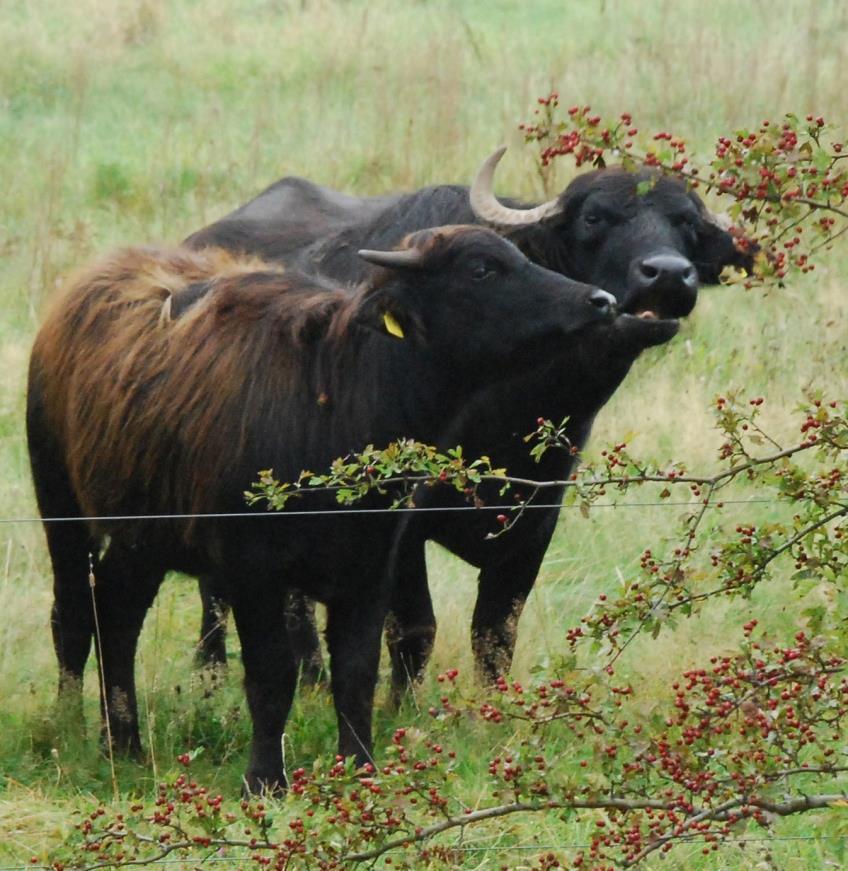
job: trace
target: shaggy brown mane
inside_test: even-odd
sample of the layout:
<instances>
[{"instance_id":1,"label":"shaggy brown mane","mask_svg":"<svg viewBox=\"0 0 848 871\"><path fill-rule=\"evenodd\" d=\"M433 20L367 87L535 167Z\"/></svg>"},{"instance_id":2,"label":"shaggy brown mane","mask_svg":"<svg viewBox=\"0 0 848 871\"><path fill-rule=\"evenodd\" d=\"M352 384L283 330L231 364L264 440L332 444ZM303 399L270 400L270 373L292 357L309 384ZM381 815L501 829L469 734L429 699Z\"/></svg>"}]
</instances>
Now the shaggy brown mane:
<instances>
[{"instance_id":1,"label":"shaggy brown mane","mask_svg":"<svg viewBox=\"0 0 848 871\"><path fill-rule=\"evenodd\" d=\"M143 513L158 503L186 513L199 512L214 478L208 469L227 468L229 457L240 453L251 416L292 384L311 343L323 335L345 331L333 328L336 320L347 324L364 292L351 293L299 276L295 288L281 267L211 249L199 251L132 248L119 251L76 276L49 312L32 353L44 385L45 412L63 441L74 489L92 500L81 507L85 513ZM177 319L170 316L170 299L199 281L209 286ZM185 470L181 478L160 468L163 455ZM104 464L113 478L108 494L97 491ZM212 382L216 390L201 389Z\"/></svg>"}]
</instances>

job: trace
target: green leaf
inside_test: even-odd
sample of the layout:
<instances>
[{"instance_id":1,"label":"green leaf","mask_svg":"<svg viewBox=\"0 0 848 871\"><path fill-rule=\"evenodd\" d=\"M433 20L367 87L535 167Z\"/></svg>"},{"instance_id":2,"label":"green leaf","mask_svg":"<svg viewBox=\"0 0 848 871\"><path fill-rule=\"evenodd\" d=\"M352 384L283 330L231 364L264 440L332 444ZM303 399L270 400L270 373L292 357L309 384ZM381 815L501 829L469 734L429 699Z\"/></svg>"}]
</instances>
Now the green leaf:
<instances>
[{"instance_id":1,"label":"green leaf","mask_svg":"<svg viewBox=\"0 0 848 871\"><path fill-rule=\"evenodd\" d=\"M637 196L643 196L650 192L655 187L656 181L654 178L643 180L637 183L636 188Z\"/></svg>"}]
</instances>

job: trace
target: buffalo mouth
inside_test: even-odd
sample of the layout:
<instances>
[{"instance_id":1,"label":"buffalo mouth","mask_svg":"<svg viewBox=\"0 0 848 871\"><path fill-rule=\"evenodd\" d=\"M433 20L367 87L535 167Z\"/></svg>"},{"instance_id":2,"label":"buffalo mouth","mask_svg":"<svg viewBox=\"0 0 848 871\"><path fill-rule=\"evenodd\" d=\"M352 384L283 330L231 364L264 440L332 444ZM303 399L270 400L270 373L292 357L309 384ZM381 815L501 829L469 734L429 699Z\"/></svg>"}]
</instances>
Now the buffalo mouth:
<instances>
[{"instance_id":1,"label":"buffalo mouth","mask_svg":"<svg viewBox=\"0 0 848 871\"><path fill-rule=\"evenodd\" d=\"M687 316L693 310L696 300L696 294L681 294L676 287L672 293L668 288L656 287L648 291L644 291L625 300L621 311L639 318L649 320L676 319Z\"/></svg>"},{"instance_id":2,"label":"buffalo mouth","mask_svg":"<svg viewBox=\"0 0 848 871\"><path fill-rule=\"evenodd\" d=\"M619 315L613 325L613 329L619 342L623 347L638 351L648 347L663 344L675 336L679 330L680 323L677 318L660 316L654 309L643 309L632 313L624 312Z\"/></svg>"},{"instance_id":3,"label":"buffalo mouth","mask_svg":"<svg viewBox=\"0 0 848 871\"><path fill-rule=\"evenodd\" d=\"M679 318L689 313L691 306L676 304L660 292L641 293L638 298L629 301L629 305L624 306L616 323L616 332L629 344L641 348L662 344L672 338L679 330L680 325Z\"/></svg>"}]
</instances>

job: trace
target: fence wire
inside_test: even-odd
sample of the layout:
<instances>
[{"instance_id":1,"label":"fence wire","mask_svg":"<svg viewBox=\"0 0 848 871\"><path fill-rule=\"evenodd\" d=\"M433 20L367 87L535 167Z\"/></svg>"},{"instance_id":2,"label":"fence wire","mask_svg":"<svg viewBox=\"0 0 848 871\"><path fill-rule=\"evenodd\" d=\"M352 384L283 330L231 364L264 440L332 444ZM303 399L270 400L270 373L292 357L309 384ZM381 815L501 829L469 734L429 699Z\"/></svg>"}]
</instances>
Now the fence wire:
<instances>
[{"instance_id":1,"label":"fence wire","mask_svg":"<svg viewBox=\"0 0 848 871\"><path fill-rule=\"evenodd\" d=\"M307 510L257 511L201 513L150 514L140 515L99 515L46 517L28 516L0 517L0 524L107 522L220 519L305 517L421 513L440 513L510 511L582 509L580 504L544 503L528 503L521 506L511 503L494 505L436 506L365 508L346 508ZM617 502L591 503L591 508L701 507L703 503L696 500L678 501L663 500L655 502ZM714 509L729 505L776 504L782 500L771 498L753 498L749 499L722 499L709 506Z\"/></svg>"}]
</instances>

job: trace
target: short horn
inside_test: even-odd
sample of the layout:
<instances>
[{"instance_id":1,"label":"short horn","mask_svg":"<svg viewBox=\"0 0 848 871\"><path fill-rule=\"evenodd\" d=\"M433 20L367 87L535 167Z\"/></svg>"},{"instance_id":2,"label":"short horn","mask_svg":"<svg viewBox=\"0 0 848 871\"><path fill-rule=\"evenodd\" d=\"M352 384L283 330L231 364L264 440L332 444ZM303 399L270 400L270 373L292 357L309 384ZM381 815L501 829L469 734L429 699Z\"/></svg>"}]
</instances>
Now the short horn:
<instances>
[{"instance_id":1,"label":"short horn","mask_svg":"<svg viewBox=\"0 0 848 871\"><path fill-rule=\"evenodd\" d=\"M378 250L362 249L357 252L359 257L368 262L385 267L399 269L421 268L424 258L422 252L414 247L406 249L384 251Z\"/></svg>"},{"instance_id":2,"label":"short horn","mask_svg":"<svg viewBox=\"0 0 848 871\"><path fill-rule=\"evenodd\" d=\"M483 162L470 189L470 204L476 218L494 228L512 228L531 225L557 214L561 211L560 203L555 199L530 209L514 209L506 206L499 202L493 193L493 181L495 170L506 150L506 146L501 146Z\"/></svg>"}]
</instances>

